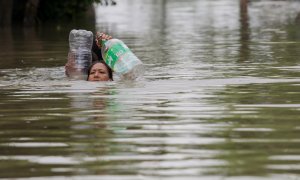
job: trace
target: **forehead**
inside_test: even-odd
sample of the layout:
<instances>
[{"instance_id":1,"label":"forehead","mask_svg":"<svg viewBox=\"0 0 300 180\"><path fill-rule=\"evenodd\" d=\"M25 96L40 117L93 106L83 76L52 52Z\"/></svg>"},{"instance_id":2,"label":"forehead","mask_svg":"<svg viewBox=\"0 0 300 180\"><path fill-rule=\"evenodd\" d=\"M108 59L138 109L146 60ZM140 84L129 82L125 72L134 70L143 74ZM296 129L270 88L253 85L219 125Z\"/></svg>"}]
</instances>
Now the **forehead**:
<instances>
[{"instance_id":1,"label":"forehead","mask_svg":"<svg viewBox=\"0 0 300 180\"><path fill-rule=\"evenodd\" d=\"M95 63L97 64L93 65L92 70L107 70L106 66L102 63Z\"/></svg>"}]
</instances>

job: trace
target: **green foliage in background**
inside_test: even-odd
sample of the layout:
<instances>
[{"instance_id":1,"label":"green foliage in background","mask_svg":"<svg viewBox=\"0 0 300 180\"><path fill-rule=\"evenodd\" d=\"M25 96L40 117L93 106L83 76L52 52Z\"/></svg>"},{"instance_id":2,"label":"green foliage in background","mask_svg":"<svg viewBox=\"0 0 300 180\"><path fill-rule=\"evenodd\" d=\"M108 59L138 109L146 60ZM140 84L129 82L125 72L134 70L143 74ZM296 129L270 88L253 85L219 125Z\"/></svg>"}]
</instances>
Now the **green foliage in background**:
<instances>
[{"instance_id":1,"label":"green foliage in background","mask_svg":"<svg viewBox=\"0 0 300 180\"><path fill-rule=\"evenodd\" d=\"M116 2L113 0L0 0L0 27L8 27L12 25L18 25L30 27L47 23L48 22L54 23L69 22L94 22L95 16L95 11L93 5L94 3L98 3L105 6L112 5L116 5Z\"/></svg>"},{"instance_id":2,"label":"green foliage in background","mask_svg":"<svg viewBox=\"0 0 300 180\"><path fill-rule=\"evenodd\" d=\"M40 21L47 21L68 20L72 20L79 19L85 16L88 9L90 7L95 3L98 3L102 0L69 0L65 1L59 0L40 0L40 2L37 16Z\"/></svg>"}]
</instances>

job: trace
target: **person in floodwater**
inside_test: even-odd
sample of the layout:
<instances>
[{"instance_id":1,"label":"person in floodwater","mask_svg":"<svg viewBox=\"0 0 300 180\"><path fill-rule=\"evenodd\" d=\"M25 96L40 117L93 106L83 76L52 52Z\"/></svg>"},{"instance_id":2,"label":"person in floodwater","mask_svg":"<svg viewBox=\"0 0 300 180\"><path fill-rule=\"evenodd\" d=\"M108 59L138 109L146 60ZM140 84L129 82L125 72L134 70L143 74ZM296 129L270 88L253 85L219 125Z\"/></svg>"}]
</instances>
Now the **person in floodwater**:
<instances>
[{"instance_id":1,"label":"person in floodwater","mask_svg":"<svg viewBox=\"0 0 300 180\"><path fill-rule=\"evenodd\" d=\"M113 75L112 70L104 61L102 57L101 50L101 41L104 40L108 40L113 38L109 35L102 33L98 33L97 31L97 35L95 40L94 38L92 49L92 65L88 68L87 77L87 81L113 81ZM65 66L65 72L68 77L70 77L72 73L73 74L75 74L77 70L78 71L75 67L75 59L71 58L72 59L68 61Z\"/></svg>"},{"instance_id":2,"label":"person in floodwater","mask_svg":"<svg viewBox=\"0 0 300 180\"><path fill-rule=\"evenodd\" d=\"M88 74L87 81L113 81L113 74L111 68L103 61L95 61L90 67L88 71Z\"/></svg>"},{"instance_id":3,"label":"person in floodwater","mask_svg":"<svg viewBox=\"0 0 300 180\"><path fill-rule=\"evenodd\" d=\"M87 81L113 81L113 75L112 70L103 60L101 53L101 41L103 40L107 40L112 39L112 37L106 34L97 32L96 38L94 42L93 43L92 51L93 61L92 65L90 66L88 70L88 74Z\"/></svg>"}]
</instances>

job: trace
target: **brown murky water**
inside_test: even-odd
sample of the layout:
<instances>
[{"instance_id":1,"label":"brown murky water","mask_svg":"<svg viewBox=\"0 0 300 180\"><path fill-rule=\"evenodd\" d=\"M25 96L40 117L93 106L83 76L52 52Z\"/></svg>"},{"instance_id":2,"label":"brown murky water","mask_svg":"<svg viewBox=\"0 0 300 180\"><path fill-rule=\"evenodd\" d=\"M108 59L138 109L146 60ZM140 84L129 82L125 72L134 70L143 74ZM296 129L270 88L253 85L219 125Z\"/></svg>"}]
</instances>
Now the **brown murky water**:
<instances>
[{"instance_id":1,"label":"brown murky water","mask_svg":"<svg viewBox=\"0 0 300 180\"><path fill-rule=\"evenodd\" d=\"M300 1L251 1L246 8L239 1L225 0L190 0L186 1L174 0L123 0L113 7L97 6L97 17L96 30L106 32L124 41L145 64L147 71L143 78L135 82L122 82L116 76L116 82L98 83L79 81L69 81L64 74L64 66L68 49L68 34L70 29L63 26L54 28L1 30L0 77L0 178L41 179L122 179L298 179L300 175L300 26Z\"/></svg>"}]
</instances>

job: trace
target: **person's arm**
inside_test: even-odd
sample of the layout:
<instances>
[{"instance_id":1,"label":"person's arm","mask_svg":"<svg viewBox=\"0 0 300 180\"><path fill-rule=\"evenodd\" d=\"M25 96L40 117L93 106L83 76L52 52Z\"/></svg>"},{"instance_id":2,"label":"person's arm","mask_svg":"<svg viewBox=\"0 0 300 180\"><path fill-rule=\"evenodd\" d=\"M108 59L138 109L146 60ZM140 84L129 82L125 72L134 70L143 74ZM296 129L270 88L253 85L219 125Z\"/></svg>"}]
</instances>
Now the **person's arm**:
<instances>
[{"instance_id":1,"label":"person's arm","mask_svg":"<svg viewBox=\"0 0 300 180\"><path fill-rule=\"evenodd\" d=\"M68 59L66 64L65 65L65 73L67 77L69 77L73 75L73 74L77 72L77 70L75 66L75 58L74 54L69 52L68 55Z\"/></svg>"},{"instance_id":2,"label":"person's arm","mask_svg":"<svg viewBox=\"0 0 300 180\"><path fill-rule=\"evenodd\" d=\"M101 50L97 45L96 39L93 40L92 50L93 62L96 61L103 60L101 52Z\"/></svg>"},{"instance_id":3,"label":"person's arm","mask_svg":"<svg viewBox=\"0 0 300 180\"><path fill-rule=\"evenodd\" d=\"M104 33L101 33L97 32L96 37L93 42L92 51L93 57L93 61L99 60L103 60L101 50L101 41L103 40L107 40L112 39L112 36L108 35Z\"/></svg>"}]
</instances>

